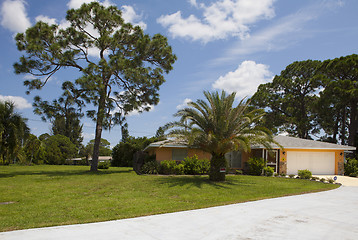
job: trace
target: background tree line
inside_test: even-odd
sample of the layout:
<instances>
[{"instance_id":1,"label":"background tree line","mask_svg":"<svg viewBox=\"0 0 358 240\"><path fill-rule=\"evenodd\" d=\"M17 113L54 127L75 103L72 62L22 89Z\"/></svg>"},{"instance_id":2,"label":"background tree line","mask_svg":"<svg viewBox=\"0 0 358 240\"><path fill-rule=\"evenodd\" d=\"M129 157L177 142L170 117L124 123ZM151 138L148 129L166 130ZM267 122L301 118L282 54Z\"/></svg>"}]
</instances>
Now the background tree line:
<instances>
[{"instance_id":1,"label":"background tree line","mask_svg":"<svg viewBox=\"0 0 358 240\"><path fill-rule=\"evenodd\" d=\"M256 93L252 96L251 101L252 105L258 108L263 108L267 111L264 120L265 126L269 128L275 133L281 132L285 131L294 136L307 139L319 138L319 140L346 145L357 146L357 135L358 119L357 115L358 91L358 55L353 54L348 56L322 61L315 60L297 61L287 66L280 74L275 76L272 82L260 85Z\"/></svg>"}]
</instances>

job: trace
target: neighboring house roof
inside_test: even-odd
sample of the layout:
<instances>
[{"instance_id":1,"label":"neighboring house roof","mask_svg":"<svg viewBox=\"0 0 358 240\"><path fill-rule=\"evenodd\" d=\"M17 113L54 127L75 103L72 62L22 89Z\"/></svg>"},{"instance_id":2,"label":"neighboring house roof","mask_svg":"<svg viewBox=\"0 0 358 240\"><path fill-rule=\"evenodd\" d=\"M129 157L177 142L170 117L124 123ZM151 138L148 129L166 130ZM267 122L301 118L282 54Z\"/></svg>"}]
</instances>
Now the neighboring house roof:
<instances>
[{"instance_id":1,"label":"neighboring house roof","mask_svg":"<svg viewBox=\"0 0 358 240\"><path fill-rule=\"evenodd\" d=\"M172 139L168 139L166 140L160 141L149 144L144 150L145 151L151 148L167 147L170 148L186 148L188 147L186 142L184 141L176 140Z\"/></svg>"},{"instance_id":2,"label":"neighboring house roof","mask_svg":"<svg viewBox=\"0 0 358 240\"><path fill-rule=\"evenodd\" d=\"M352 150L356 150L356 147L349 146L330 143L299 138L280 135L276 135L273 139L285 149L312 149L335 150L343 150L347 151ZM161 147L178 148L188 148L187 144L183 141L173 140L165 140L161 141L152 143L145 148L144 151L151 148ZM262 148L265 147L261 145L252 146L253 149ZM273 143L272 148L281 148Z\"/></svg>"},{"instance_id":3,"label":"neighboring house roof","mask_svg":"<svg viewBox=\"0 0 358 240\"><path fill-rule=\"evenodd\" d=\"M285 149L313 149L334 150L343 150L347 151L352 150L356 150L356 147L349 146L330 143L305 139L280 135L274 136L274 140L279 144ZM262 146L252 146L253 149L258 148L265 148ZM272 147L275 148L280 148L280 147L273 143Z\"/></svg>"},{"instance_id":4,"label":"neighboring house roof","mask_svg":"<svg viewBox=\"0 0 358 240\"><path fill-rule=\"evenodd\" d=\"M100 161L107 161L112 160L112 157L110 156L99 156L98 159ZM92 157L89 157L88 160L92 160Z\"/></svg>"}]
</instances>

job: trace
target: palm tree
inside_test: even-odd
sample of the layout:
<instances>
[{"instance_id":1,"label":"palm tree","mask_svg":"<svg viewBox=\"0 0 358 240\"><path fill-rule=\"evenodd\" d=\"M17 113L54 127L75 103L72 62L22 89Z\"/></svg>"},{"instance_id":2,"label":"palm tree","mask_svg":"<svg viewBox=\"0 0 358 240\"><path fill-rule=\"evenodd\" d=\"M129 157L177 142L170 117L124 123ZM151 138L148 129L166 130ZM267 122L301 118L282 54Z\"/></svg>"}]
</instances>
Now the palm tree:
<instances>
[{"instance_id":1,"label":"palm tree","mask_svg":"<svg viewBox=\"0 0 358 240\"><path fill-rule=\"evenodd\" d=\"M0 100L0 163L4 164L8 164L14 161L14 160L19 154L24 141L26 137L29 133L29 128L27 127L26 120L19 114L15 112L15 107L13 102L8 101L2 102Z\"/></svg>"},{"instance_id":2,"label":"palm tree","mask_svg":"<svg viewBox=\"0 0 358 240\"><path fill-rule=\"evenodd\" d=\"M251 144L261 144L270 149L271 149L270 143L274 142L270 131L259 124L264 112L260 109L251 110L249 107L249 101L245 103L243 98L235 108L234 105L236 92L228 95L223 90L221 95L217 92L210 92L204 91L207 102L199 99L195 102L190 102L187 107L178 111L174 116L181 117L179 121L170 123L165 126L172 129L168 135L186 141L188 145L198 147L212 155L209 179L213 181L225 181L225 174L219 170L226 167L225 153L236 150L250 151Z\"/></svg>"}]
</instances>

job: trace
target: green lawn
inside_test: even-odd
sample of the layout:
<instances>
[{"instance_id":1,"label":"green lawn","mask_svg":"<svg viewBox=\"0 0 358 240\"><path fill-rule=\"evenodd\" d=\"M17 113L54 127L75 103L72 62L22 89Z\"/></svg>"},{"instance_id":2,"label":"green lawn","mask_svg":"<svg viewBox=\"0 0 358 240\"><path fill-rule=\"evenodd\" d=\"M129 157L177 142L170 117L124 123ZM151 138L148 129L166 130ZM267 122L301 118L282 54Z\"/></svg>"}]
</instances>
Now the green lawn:
<instances>
[{"instance_id":1,"label":"green lawn","mask_svg":"<svg viewBox=\"0 0 358 240\"><path fill-rule=\"evenodd\" d=\"M222 183L213 183L209 181L207 176L166 176L146 175L138 176L129 168L112 168L95 173L89 173L89 167L83 166L0 166L0 231L69 224L103 221L194 209L289 195L333 189L339 186L304 180L268 177L240 176L227 176L227 181Z\"/></svg>"}]
</instances>

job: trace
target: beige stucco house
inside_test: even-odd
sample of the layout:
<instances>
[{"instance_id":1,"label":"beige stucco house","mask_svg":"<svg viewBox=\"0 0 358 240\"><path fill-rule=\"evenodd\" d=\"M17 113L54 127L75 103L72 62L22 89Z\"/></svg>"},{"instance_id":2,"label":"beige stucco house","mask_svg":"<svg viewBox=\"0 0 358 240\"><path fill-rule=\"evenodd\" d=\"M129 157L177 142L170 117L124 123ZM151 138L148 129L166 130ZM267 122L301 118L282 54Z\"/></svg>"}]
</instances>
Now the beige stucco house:
<instances>
[{"instance_id":1,"label":"beige stucco house","mask_svg":"<svg viewBox=\"0 0 358 240\"><path fill-rule=\"evenodd\" d=\"M289 174L297 174L298 170L308 169L314 174L329 174L344 175L344 153L348 151L352 151L356 149L355 147L341 145L317 141L278 135L273 138L280 145L273 145L272 150L268 150L261 146L252 146L250 152L244 152L236 151L225 154L228 162L229 167L235 169L245 169L247 166L247 162L250 157L261 157L265 159L267 166L273 167L275 172ZM156 154L156 161L169 160L184 160L184 157L196 155L200 158L210 159L212 155L197 148L189 148L185 143L172 140L164 140L166 141L156 142L151 144L144 150L151 154Z\"/></svg>"}]
</instances>

